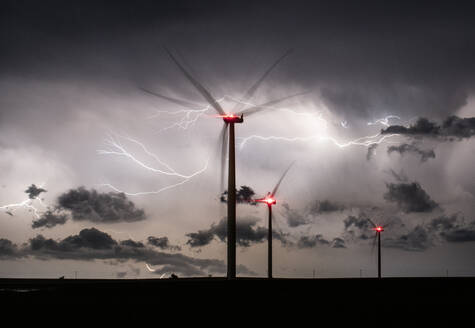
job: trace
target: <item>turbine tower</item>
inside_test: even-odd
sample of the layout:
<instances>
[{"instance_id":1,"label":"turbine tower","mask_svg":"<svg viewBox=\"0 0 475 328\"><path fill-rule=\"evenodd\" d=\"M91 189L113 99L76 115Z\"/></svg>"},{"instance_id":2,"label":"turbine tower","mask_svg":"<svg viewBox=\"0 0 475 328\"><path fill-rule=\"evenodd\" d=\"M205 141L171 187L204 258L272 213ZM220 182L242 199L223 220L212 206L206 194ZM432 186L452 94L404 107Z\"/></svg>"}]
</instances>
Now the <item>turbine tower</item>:
<instances>
[{"instance_id":1,"label":"turbine tower","mask_svg":"<svg viewBox=\"0 0 475 328\"><path fill-rule=\"evenodd\" d=\"M291 53L291 49L278 58L251 87L236 104L231 112L226 112L220 104L204 86L187 70L167 48L164 49L170 58L189 81L213 109L218 113L218 117L222 118L224 122L220 135L222 139L221 170L221 181L223 181L226 156L226 149L228 146L228 187L227 216L227 275L228 279L236 279L236 185L235 162L235 129L234 125L237 123L243 123L244 117L268 109L273 109L269 106L276 104L293 97L307 93L303 92L291 95L278 99L270 101L260 105L253 105L243 110L247 103L254 95L258 88L264 80L277 65L286 57ZM141 89L150 94L187 108L195 110L200 106L189 101L166 96L145 89ZM228 136L228 127L229 129L229 143L227 142Z\"/></svg>"},{"instance_id":2,"label":"turbine tower","mask_svg":"<svg viewBox=\"0 0 475 328\"><path fill-rule=\"evenodd\" d=\"M254 200L255 202L259 202L267 204L268 210L268 278L271 279L272 277L272 241L273 237L272 228L272 206L276 204L275 196L280 185L285 176L290 169L294 163L291 163L289 167L285 170L283 174L274 188L272 192L268 192L266 196L262 198Z\"/></svg>"},{"instance_id":3,"label":"turbine tower","mask_svg":"<svg viewBox=\"0 0 475 328\"><path fill-rule=\"evenodd\" d=\"M378 278L381 278L381 232L385 231L384 230L384 227L380 225L377 225L374 223L369 219L368 220L373 226L372 230L376 232L375 238L373 244L373 248L377 238L378 252L378 257L377 255L378 263Z\"/></svg>"}]
</instances>

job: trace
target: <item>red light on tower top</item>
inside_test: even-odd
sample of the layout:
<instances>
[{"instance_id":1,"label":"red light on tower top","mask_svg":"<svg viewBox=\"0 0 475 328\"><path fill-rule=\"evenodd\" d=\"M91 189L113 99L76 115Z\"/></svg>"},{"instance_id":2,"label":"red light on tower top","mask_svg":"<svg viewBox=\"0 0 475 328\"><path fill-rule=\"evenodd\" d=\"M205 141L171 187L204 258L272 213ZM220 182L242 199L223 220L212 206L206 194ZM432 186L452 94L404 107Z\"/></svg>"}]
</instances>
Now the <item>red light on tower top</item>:
<instances>
[{"instance_id":1,"label":"red light on tower top","mask_svg":"<svg viewBox=\"0 0 475 328\"><path fill-rule=\"evenodd\" d=\"M265 198L267 199L265 200L268 205L272 205L276 204L276 200L274 198L270 197L269 198Z\"/></svg>"},{"instance_id":2,"label":"red light on tower top","mask_svg":"<svg viewBox=\"0 0 475 328\"><path fill-rule=\"evenodd\" d=\"M373 229L374 230L378 232L380 232L384 231L383 227L382 226L378 226Z\"/></svg>"},{"instance_id":3,"label":"red light on tower top","mask_svg":"<svg viewBox=\"0 0 475 328\"><path fill-rule=\"evenodd\" d=\"M242 123L243 121L243 115L241 115L241 116L230 113L223 115L219 115L219 117L222 117L225 122L228 123Z\"/></svg>"}]
</instances>

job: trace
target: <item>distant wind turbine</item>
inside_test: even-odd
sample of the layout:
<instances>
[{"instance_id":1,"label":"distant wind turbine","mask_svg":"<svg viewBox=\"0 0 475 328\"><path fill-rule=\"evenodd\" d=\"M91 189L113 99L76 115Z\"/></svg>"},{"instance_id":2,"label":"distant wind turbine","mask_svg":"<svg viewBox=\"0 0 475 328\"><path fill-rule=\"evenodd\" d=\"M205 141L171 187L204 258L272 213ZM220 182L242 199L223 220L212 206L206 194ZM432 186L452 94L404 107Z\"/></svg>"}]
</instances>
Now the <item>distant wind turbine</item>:
<instances>
[{"instance_id":1,"label":"distant wind turbine","mask_svg":"<svg viewBox=\"0 0 475 328\"><path fill-rule=\"evenodd\" d=\"M266 196L262 198L254 200L255 202L259 202L267 204L268 210L268 278L271 279L272 277L272 239L273 235L272 230L272 206L276 204L275 196L280 185L287 173L290 169L294 163L291 163L290 165L284 172L277 183L272 192L268 192Z\"/></svg>"},{"instance_id":2,"label":"distant wind turbine","mask_svg":"<svg viewBox=\"0 0 475 328\"><path fill-rule=\"evenodd\" d=\"M378 250L378 278L381 278L381 232L385 231L384 230L384 227L380 225L376 225L373 221L368 218L368 220L372 225L373 226L372 230L376 232L375 237L373 241L373 248L376 241L377 238Z\"/></svg>"}]
</instances>

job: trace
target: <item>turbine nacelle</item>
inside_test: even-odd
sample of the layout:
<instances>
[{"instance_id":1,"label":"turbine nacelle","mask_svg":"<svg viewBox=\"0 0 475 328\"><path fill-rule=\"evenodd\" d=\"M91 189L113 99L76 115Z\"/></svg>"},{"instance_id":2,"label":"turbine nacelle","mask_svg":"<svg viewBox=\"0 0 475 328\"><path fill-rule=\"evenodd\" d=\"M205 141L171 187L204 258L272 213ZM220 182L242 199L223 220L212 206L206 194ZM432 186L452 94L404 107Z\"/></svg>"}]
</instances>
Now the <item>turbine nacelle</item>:
<instances>
[{"instance_id":1,"label":"turbine nacelle","mask_svg":"<svg viewBox=\"0 0 475 328\"><path fill-rule=\"evenodd\" d=\"M276 203L276 199L271 195L267 195L265 198L257 199L254 201L257 202L265 203L269 206L275 205Z\"/></svg>"},{"instance_id":2,"label":"turbine nacelle","mask_svg":"<svg viewBox=\"0 0 475 328\"><path fill-rule=\"evenodd\" d=\"M243 123L243 114L239 115L231 114L233 113L229 113L224 115L219 115L219 117L222 117L224 122L227 123Z\"/></svg>"},{"instance_id":3,"label":"turbine nacelle","mask_svg":"<svg viewBox=\"0 0 475 328\"><path fill-rule=\"evenodd\" d=\"M379 233L384 231L384 228L381 226L377 226L372 229L372 230L377 231L375 232Z\"/></svg>"}]
</instances>

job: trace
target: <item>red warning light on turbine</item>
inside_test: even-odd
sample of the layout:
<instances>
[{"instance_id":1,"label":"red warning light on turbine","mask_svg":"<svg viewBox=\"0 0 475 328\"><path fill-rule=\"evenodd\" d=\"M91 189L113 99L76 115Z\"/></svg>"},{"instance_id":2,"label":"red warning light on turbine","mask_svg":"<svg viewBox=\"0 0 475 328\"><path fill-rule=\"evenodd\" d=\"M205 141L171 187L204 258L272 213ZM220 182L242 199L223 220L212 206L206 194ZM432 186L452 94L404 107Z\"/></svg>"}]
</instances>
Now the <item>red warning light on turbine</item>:
<instances>
[{"instance_id":1,"label":"red warning light on turbine","mask_svg":"<svg viewBox=\"0 0 475 328\"><path fill-rule=\"evenodd\" d=\"M374 230L378 232L380 232L384 231L383 227L382 226L378 226L373 229Z\"/></svg>"},{"instance_id":2,"label":"red warning light on turbine","mask_svg":"<svg viewBox=\"0 0 475 328\"><path fill-rule=\"evenodd\" d=\"M273 198L266 198L266 203L270 205L276 204L276 200Z\"/></svg>"}]
</instances>

